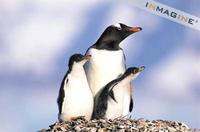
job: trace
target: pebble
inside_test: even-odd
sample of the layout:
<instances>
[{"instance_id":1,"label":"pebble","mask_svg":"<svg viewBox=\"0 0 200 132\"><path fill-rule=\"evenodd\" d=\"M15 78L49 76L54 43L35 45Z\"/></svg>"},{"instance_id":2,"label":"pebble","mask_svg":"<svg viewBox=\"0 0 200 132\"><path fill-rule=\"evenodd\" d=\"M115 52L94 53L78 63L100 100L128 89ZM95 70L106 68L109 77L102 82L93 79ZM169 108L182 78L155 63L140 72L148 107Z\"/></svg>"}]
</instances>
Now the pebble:
<instances>
[{"instance_id":1,"label":"pebble","mask_svg":"<svg viewBox=\"0 0 200 132\"><path fill-rule=\"evenodd\" d=\"M200 132L200 130L194 129L189 129L189 127L183 123L181 122L172 121L160 120L155 120L151 121L143 119L143 118L137 120L135 119L122 118L124 117L113 119L114 120L108 119L110 120L104 119L100 119L98 120L96 119L88 121L83 117L78 117L78 118L71 120L73 121L61 122L56 122L48 127L50 128L48 129L43 129L38 132Z\"/></svg>"}]
</instances>

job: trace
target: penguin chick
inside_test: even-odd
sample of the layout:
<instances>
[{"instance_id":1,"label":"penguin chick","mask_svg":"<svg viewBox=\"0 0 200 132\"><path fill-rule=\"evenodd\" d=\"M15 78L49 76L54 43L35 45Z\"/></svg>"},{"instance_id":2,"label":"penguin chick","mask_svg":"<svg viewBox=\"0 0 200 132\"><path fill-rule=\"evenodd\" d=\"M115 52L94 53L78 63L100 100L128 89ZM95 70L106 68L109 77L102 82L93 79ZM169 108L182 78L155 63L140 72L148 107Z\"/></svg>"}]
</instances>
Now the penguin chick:
<instances>
[{"instance_id":1,"label":"penguin chick","mask_svg":"<svg viewBox=\"0 0 200 132\"><path fill-rule=\"evenodd\" d=\"M91 55L86 55L84 56L80 54L75 54L70 57L68 65L68 70L62 81L59 92L58 98L57 100L59 112L58 117L59 121L70 121L70 120L79 116L85 116L85 119L90 120L92 115L94 101L93 100L93 96L88 84L87 80L83 66L91 57Z\"/></svg>"},{"instance_id":2,"label":"penguin chick","mask_svg":"<svg viewBox=\"0 0 200 132\"><path fill-rule=\"evenodd\" d=\"M138 68L136 67L128 68L124 74L120 77L111 81L95 96L95 104L92 118L98 118L96 119L102 118L113 119L118 117L123 116L123 103L124 103L123 99L124 93L123 95L124 89L123 91L124 86L128 84L138 76L145 68L146 67L142 66Z\"/></svg>"}]
</instances>

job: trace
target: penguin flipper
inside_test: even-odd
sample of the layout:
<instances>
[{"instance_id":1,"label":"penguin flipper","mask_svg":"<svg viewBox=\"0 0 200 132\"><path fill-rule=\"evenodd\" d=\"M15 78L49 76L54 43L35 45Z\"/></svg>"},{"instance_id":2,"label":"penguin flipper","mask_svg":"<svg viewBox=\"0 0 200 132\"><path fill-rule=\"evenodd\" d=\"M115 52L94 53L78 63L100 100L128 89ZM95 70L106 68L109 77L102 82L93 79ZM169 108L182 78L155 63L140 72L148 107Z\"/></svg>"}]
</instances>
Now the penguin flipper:
<instances>
[{"instance_id":1,"label":"penguin flipper","mask_svg":"<svg viewBox=\"0 0 200 132\"><path fill-rule=\"evenodd\" d=\"M119 83L115 83L112 87L108 94L113 100L117 103L117 102L114 95L113 88Z\"/></svg>"},{"instance_id":2,"label":"penguin flipper","mask_svg":"<svg viewBox=\"0 0 200 132\"><path fill-rule=\"evenodd\" d=\"M133 109L133 98L131 96L129 108L129 112L131 112Z\"/></svg>"},{"instance_id":3,"label":"penguin flipper","mask_svg":"<svg viewBox=\"0 0 200 132\"><path fill-rule=\"evenodd\" d=\"M64 96L64 92L63 88L60 88L59 93L57 100L57 101L59 112L60 114L62 111L62 105L64 98L65 94Z\"/></svg>"},{"instance_id":4,"label":"penguin flipper","mask_svg":"<svg viewBox=\"0 0 200 132\"><path fill-rule=\"evenodd\" d=\"M109 96L117 103L116 99L115 99L113 90L112 90L109 92Z\"/></svg>"},{"instance_id":5,"label":"penguin flipper","mask_svg":"<svg viewBox=\"0 0 200 132\"><path fill-rule=\"evenodd\" d=\"M62 108L65 95L64 88L65 83L66 83L69 81L68 80L67 78L66 81L67 82L65 82L65 78L66 78L67 74L66 74L62 81L59 92L58 96L57 101L59 111L59 115L62 111Z\"/></svg>"}]
</instances>

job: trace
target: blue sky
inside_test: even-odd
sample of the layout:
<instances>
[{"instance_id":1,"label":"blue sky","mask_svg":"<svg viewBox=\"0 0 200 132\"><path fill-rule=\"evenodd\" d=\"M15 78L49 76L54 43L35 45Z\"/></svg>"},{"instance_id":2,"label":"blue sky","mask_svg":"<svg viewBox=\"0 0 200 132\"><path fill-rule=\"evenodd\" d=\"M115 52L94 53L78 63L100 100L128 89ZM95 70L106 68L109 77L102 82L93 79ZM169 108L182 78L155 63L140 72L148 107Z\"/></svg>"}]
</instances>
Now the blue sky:
<instances>
[{"instance_id":1,"label":"blue sky","mask_svg":"<svg viewBox=\"0 0 200 132\"><path fill-rule=\"evenodd\" d=\"M0 2L0 66L0 103L2 107L0 110L0 131L17 131L22 132L38 130L42 128L46 128L57 120L57 107L56 100L61 81L67 69L68 58L75 53L85 53L86 49L96 41L105 28L109 25L121 22L131 26L139 26L143 28L142 31L134 34L121 43L127 58L127 66L138 66L145 65L146 69L137 79L133 81L134 87L133 93L134 99L134 110L132 113L133 118L162 119L182 121L190 127L195 127L199 128L200 124L200 51L200 32L154 15L140 9L134 7L130 2L109 0L110 1L101 1L97 0L91 1L87 0L72 2L61 0L55 2L46 0L27 1L23 0L15 0L11 2L4 0ZM171 1L163 0L157 0L160 2L191 14L200 17L200 10L198 6L200 3L195 0L188 1L184 0Z\"/></svg>"}]
</instances>

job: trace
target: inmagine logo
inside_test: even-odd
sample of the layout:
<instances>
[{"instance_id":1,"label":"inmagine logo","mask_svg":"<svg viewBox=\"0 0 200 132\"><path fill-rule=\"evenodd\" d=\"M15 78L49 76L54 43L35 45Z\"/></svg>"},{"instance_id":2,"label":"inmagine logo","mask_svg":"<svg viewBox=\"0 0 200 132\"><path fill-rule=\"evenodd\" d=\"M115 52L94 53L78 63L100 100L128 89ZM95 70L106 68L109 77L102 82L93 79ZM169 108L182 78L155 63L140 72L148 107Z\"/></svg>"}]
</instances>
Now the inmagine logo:
<instances>
[{"instance_id":1,"label":"inmagine logo","mask_svg":"<svg viewBox=\"0 0 200 132\"><path fill-rule=\"evenodd\" d=\"M160 13L160 15L165 15L165 17L168 16L166 17L170 17L177 20L188 24L193 25L199 22L198 21L198 20L194 18L184 15L172 10L173 9L169 10L171 9L167 9L163 7L161 7L161 6L154 3L146 2L145 6L148 10L153 11L157 13Z\"/></svg>"}]
</instances>

